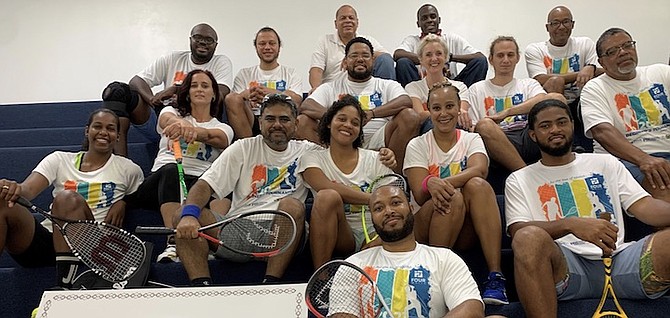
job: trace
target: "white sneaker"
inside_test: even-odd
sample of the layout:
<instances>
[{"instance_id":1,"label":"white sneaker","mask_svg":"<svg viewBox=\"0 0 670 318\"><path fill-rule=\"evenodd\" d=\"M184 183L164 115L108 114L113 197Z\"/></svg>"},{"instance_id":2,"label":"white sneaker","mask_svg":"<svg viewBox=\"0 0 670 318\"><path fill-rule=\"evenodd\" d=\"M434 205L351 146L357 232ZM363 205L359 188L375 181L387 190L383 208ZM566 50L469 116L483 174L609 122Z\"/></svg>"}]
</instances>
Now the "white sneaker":
<instances>
[{"instance_id":1,"label":"white sneaker","mask_svg":"<svg viewBox=\"0 0 670 318\"><path fill-rule=\"evenodd\" d=\"M180 262L179 258L177 254L176 245L168 244L166 248L162 253L158 255L157 260L157 262L163 263L176 262Z\"/></svg>"}]
</instances>

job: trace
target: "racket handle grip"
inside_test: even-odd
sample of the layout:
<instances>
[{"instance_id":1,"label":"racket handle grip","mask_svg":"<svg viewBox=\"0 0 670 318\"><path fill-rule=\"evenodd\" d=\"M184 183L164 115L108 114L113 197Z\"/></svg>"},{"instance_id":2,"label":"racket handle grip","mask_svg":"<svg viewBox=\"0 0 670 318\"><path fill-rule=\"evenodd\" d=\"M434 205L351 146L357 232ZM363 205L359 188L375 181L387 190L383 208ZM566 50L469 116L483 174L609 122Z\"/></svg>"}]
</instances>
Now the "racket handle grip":
<instances>
[{"instance_id":1,"label":"racket handle grip","mask_svg":"<svg viewBox=\"0 0 670 318\"><path fill-rule=\"evenodd\" d=\"M183 159L181 147L179 138L173 141L173 150L175 159L177 162L181 162Z\"/></svg>"},{"instance_id":2,"label":"racket handle grip","mask_svg":"<svg viewBox=\"0 0 670 318\"><path fill-rule=\"evenodd\" d=\"M29 209L32 209L33 204L31 202L24 198L19 196L15 202Z\"/></svg>"},{"instance_id":3,"label":"racket handle grip","mask_svg":"<svg viewBox=\"0 0 670 318\"><path fill-rule=\"evenodd\" d=\"M170 228L162 227L151 227L137 226L134 233L141 234L163 235L167 235L174 234L175 230Z\"/></svg>"}]
</instances>

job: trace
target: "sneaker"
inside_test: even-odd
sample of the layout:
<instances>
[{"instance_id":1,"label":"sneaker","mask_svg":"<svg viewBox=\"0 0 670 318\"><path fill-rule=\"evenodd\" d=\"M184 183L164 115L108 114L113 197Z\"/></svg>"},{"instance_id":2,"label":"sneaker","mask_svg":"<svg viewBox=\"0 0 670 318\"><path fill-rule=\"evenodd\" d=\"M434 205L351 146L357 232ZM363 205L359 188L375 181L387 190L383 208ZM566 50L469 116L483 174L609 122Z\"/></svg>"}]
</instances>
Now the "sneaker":
<instances>
[{"instance_id":1,"label":"sneaker","mask_svg":"<svg viewBox=\"0 0 670 318\"><path fill-rule=\"evenodd\" d=\"M159 254L157 258L157 262L163 263L176 262L180 262L179 258L177 254L176 245L168 244L165 250L160 254Z\"/></svg>"},{"instance_id":2,"label":"sneaker","mask_svg":"<svg viewBox=\"0 0 670 318\"><path fill-rule=\"evenodd\" d=\"M485 304L490 305L505 305L509 304L508 298L506 294L505 283L506 280L502 274L498 272L491 272L488 277L487 281L485 283L485 289L482 295L482 298Z\"/></svg>"}]
</instances>

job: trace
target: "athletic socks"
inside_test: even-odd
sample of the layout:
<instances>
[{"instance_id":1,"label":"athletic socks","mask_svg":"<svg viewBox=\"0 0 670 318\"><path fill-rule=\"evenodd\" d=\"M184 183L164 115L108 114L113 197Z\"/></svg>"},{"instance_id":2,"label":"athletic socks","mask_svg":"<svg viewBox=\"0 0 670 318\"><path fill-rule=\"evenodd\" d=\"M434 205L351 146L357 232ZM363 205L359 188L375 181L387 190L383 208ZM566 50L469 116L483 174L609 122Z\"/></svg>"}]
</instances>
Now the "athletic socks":
<instances>
[{"instance_id":1,"label":"athletic socks","mask_svg":"<svg viewBox=\"0 0 670 318\"><path fill-rule=\"evenodd\" d=\"M191 286L196 287L207 286L211 286L212 284L212 279L209 277L202 277L198 278L191 280Z\"/></svg>"},{"instance_id":2,"label":"athletic socks","mask_svg":"<svg viewBox=\"0 0 670 318\"><path fill-rule=\"evenodd\" d=\"M75 278L77 273L78 267L81 262L73 253L56 253L56 266L58 282L58 286L68 289L71 289Z\"/></svg>"}]
</instances>

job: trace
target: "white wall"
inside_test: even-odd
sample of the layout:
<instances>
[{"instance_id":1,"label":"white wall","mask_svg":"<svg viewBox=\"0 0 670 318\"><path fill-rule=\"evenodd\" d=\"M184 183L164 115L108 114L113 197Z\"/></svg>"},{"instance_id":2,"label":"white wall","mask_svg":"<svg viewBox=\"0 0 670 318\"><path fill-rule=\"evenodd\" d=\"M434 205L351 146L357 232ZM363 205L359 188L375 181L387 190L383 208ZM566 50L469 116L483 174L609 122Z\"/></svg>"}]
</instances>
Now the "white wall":
<instances>
[{"instance_id":1,"label":"white wall","mask_svg":"<svg viewBox=\"0 0 670 318\"><path fill-rule=\"evenodd\" d=\"M0 65L4 76L0 76L0 104L57 101L99 100L101 90L112 80L127 81L159 56L173 50L187 50L191 26L201 22L210 23L220 35L217 53L229 56L233 62L235 74L240 68L256 64L258 60L251 42L256 31L263 26L273 26L284 40L279 62L297 68L307 86L307 75L311 54L318 36L335 31L333 22L336 9L344 2L309 0L286 1L202 0L198 1L144 0L87 1L83 0L0 0ZM496 35L514 35L523 49L529 43L548 39L544 26L548 11L556 5L563 4L571 8L576 25L572 35L589 36L595 40L607 27L618 26L629 31L637 41L640 64L667 63L670 51L670 37L667 30L670 19L670 0L630 0L565 0L561 3L532 0L507 1L491 0L433 0L442 17L442 29L462 35L486 54L490 42ZM420 32L416 26L416 10L426 1L404 0L355 0L348 2L357 9L360 22L359 33L372 35L391 52L407 34ZM525 62L521 61L516 71L518 77L526 77Z\"/></svg>"}]
</instances>

